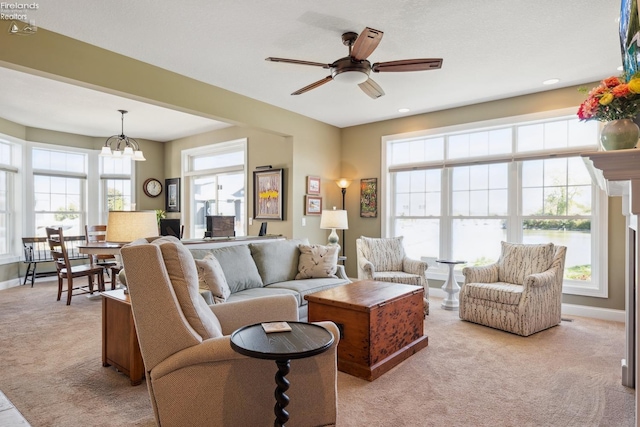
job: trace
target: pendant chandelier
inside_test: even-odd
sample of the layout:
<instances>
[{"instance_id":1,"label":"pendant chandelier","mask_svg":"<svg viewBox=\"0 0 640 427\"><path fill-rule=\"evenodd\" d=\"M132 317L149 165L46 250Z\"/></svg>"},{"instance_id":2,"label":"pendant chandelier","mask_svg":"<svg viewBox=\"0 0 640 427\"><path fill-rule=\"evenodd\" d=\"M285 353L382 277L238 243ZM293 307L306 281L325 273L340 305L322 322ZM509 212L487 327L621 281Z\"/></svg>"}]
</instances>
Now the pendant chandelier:
<instances>
[{"instance_id":1,"label":"pendant chandelier","mask_svg":"<svg viewBox=\"0 0 640 427\"><path fill-rule=\"evenodd\" d=\"M124 115L129 111L123 110L117 110L122 114L121 121L122 121L121 134L112 136L107 139L101 151L100 156L120 158L125 157L129 157L136 161L144 161L146 160L142 152L139 147L139 143L134 138L130 138L124 135Z\"/></svg>"}]
</instances>

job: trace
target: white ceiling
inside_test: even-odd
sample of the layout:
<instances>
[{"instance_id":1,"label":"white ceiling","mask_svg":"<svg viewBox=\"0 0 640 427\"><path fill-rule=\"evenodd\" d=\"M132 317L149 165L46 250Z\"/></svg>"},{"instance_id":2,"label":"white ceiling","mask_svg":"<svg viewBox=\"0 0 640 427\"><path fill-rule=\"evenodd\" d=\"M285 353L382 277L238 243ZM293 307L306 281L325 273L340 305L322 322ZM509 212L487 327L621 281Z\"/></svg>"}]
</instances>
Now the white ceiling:
<instances>
[{"instance_id":1,"label":"white ceiling","mask_svg":"<svg viewBox=\"0 0 640 427\"><path fill-rule=\"evenodd\" d=\"M617 73L621 63L618 33L619 0L387 0L205 1L58 0L42 4L28 16L42 27L339 127L355 125L591 82ZM97 136L119 133L119 109L131 110L125 118L125 133L134 137L165 141L225 125L213 121L37 77L0 69L0 117L31 126ZM328 70L317 67L268 62L263 59L270 56L329 63L348 54L340 35L347 31L361 32L367 26L385 32L381 43L369 58L370 63L412 58L439 57L445 59L441 70L407 73L380 73L372 76L387 94L374 101L357 88L334 81L296 97L289 94L328 75ZM542 86L542 81L553 78L561 79L555 86ZM412 111L402 114L397 110L404 107Z\"/></svg>"}]
</instances>

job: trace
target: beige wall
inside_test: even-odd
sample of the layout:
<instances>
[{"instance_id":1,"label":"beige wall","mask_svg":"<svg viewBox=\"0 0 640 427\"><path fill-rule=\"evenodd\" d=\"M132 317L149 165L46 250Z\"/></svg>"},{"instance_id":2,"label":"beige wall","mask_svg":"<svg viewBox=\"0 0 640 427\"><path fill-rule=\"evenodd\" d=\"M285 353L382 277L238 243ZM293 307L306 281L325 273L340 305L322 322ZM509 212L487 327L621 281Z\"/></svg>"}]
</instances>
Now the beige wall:
<instances>
[{"instance_id":1,"label":"beige wall","mask_svg":"<svg viewBox=\"0 0 640 427\"><path fill-rule=\"evenodd\" d=\"M294 238L307 237L314 243L325 242L328 232L319 229L319 217L307 217L307 227L302 226L306 175L321 175L324 206L341 206L341 194L332 181L342 176L356 180L346 193L350 228L346 231L347 267L350 276L355 276L355 240L359 235L379 236L381 232L380 218L364 219L358 216L358 179L380 176L380 140L381 136L577 106L583 97L573 87L364 125L339 129L282 109L95 47L39 28L37 37L14 37L0 31L0 65L198 115L232 123L239 126L214 132L206 137L181 140L166 144L167 149L163 156L161 147L148 161L137 165L138 186L148 177L164 178L177 176L180 169L177 153L184 147L210 143L209 138L217 142L245 136L250 140L250 167L269 163L261 159L273 159L274 167L286 164L289 170L286 188L286 221L277 225L270 223L269 232L278 232ZM624 247L621 240L613 240L623 223L622 217L613 213L616 205L614 201L610 219L610 283L616 284L609 300L565 296L565 301L619 309L625 308L617 289L624 263L619 256ZM159 197L155 200L138 200L139 209L151 209L164 206ZM0 121L0 129L5 128L7 133L21 138L21 127ZM145 157L156 149L144 145ZM251 145L254 140L265 141L264 145ZM255 234L257 224L249 232ZM248 192L250 205L252 192ZM284 146L284 152L276 151Z\"/></svg>"},{"instance_id":2,"label":"beige wall","mask_svg":"<svg viewBox=\"0 0 640 427\"><path fill-rule=\"evenodd\" d=\"M579 92L577 86L560 89L430 113L347 128L342 129L342 173L345 177L356 180L356 187L347 192L347 205L350 227L347 233L347 271L351 278L357 274L354 262L349 262L356 259L355 239L362 235L376 237L381 235L381 218L359 218L359 191L357 181L362 178L381 178L381 138L384 136L496 119L506 117L536 113L578 106L585 97ZM620 200L611 199L609 205L609 299L563 295L563 302L568 303L618 309L624 309L624 218L621 214ZM434 280L430 283L430 287L440 287L442 283Z\"/></svg>"}]
</instances>

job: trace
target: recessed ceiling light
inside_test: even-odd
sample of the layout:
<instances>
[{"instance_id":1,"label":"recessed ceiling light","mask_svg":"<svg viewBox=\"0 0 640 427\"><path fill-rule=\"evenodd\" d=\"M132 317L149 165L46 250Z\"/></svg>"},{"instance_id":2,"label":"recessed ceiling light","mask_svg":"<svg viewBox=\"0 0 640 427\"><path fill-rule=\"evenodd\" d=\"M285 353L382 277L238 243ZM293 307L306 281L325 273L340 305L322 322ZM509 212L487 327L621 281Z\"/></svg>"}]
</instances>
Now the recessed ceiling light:
<instances>
[{"instance_id":1,"label":"recessed ceiling light","mask_svg":"<svg viewBox=\"0 0 640 427\"><path fill-rule=\"evenodd\" d=\"M542 82L544 86L545 85L550 85L558 83L560 80L556 78L552 78L554 79L549 79Z\"/></svg>"},{"instance_id":2,"label":"recessed ceiling light","mask_svg":"<svg viewBox=\"0 0 640 427\"><path fill-rule=\"evenodd\" d=\"M402 113L406 113L410 111L410 109L408 108L402 108L398 109L398 112Z\"/></svg>"}]
</instances>

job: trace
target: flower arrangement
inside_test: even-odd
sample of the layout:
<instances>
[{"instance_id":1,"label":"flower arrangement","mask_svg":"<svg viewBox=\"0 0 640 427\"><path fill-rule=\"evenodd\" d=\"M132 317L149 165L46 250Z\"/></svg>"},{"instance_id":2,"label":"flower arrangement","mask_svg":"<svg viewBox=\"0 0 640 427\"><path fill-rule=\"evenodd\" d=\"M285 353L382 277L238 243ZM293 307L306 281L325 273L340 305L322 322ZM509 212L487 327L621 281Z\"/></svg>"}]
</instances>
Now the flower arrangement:
<instances>
[{"instance_id":1,"label":"flower arrangement","mask_svg":"<svg viewBox=\"0 0 640 427\"><path fill-rule=\"evenodd\" d=\"M634 119L640 112L640 74L635 74L628 81L625 75L618 77L614 76L604 79L601 84L590 90L586 100L579 106L577 114L580 120L586 121L590 120L607 121L623 119ZM587 92L583 87L580 91Z\"/></svg>"}]
</instances>

